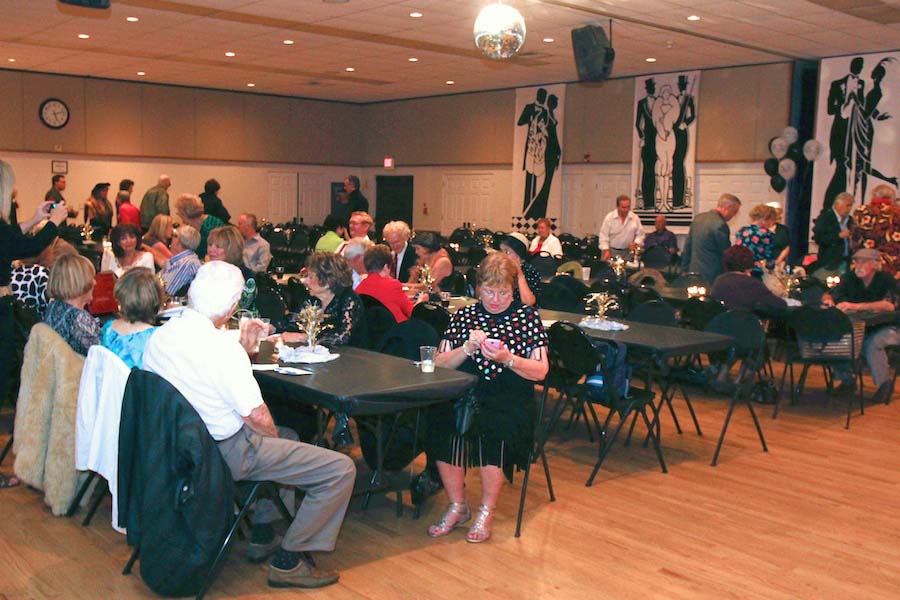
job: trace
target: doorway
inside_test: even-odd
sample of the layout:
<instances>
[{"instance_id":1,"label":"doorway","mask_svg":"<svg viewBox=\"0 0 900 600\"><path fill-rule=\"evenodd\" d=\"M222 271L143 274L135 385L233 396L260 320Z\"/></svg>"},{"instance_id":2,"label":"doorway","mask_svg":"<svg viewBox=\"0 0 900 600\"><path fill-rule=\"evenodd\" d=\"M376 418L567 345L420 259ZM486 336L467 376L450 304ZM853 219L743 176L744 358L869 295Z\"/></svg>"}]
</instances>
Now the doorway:
<instances>
[{"instance_id":1,"label":"doorway","mask_svg":"<svg viewBox=\"0 0 900 600\"><path fill-rule=\"evenodd\" d=\"M376 176L376 213L375 217L376 229L379 233L387 222L398 220L406 222L412 229L413 225L413 210L414 176Z\"/></svg>"}]
</instances>

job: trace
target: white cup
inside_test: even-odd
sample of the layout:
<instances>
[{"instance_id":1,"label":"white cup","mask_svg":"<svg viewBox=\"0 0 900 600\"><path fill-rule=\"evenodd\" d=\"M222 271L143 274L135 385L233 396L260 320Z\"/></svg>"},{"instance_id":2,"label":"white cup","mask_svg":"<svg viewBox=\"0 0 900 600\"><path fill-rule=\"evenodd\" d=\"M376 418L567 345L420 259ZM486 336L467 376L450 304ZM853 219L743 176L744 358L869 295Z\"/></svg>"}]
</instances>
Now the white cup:
<instances>
[{"instance_id":1,"label":"white cup","mask_svg":"<svg viewBox=\"0 0 900 600\"><path fill-rule=\"evenodd\" d=\"M433 346L420 346L420 368L423 373L433 373L435 368L434 359L437 348Z\"/></svg>"},{"instance_id":2,"label":"white cup","mask_svg":"<svg viewBox=\"0 0 900 600\"><path fill-rule=\"evenodd\" d=\"M583 267L582 270L582 279L586 281L590 279L591 269L590 267Z\"/></svg>"}]
</instances>

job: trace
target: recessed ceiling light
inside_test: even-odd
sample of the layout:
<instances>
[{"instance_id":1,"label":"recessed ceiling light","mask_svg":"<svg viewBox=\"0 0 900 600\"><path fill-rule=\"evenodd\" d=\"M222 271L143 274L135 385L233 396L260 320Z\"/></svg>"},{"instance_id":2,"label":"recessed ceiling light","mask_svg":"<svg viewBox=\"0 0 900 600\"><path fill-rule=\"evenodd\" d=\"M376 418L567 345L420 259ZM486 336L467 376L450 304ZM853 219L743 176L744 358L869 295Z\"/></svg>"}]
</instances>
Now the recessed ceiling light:
<instances>
[{"instance_id":1,"label":"recessed ceiling light","mask_svg":"<svg viewBox=\"0 0 900 600\"><path fill-rule=\"evenodd\" d=\"M292 45L295 43L294 40L288 39L283 40L283 42L284 45Z\"/></svg>"},{"instance_id":2,"label":"recessed ceiling light","mask_svg":"<svg viewBox=\"0 0 900 600\"><path fill-rule=\"evenodd\" d=\"M139 20L139 18L138 17L130 16L128 17L126 17L126 21L131 22L138 22Z\"/></svg>"},{"instance_id":3,"label":"recessed ceiling light","mask_svg":"<svg viewBox=\"0 0 900 600\"><path fill-rule=\"evenodd\" d=\"M555 38L549 37L547 37L542 40L545 43L551 43L555 42Z\"/></svg>"},{"instance_id":4,"label":"recessed ceiling light","mask_svg":"<svg viewBox=\"0 0 900 600\"><path fill-rule=\"evenodd\" d=\"M657 59L653 57L649 57L644 60L649 63L653 63L657 61Z\"/></svg>"},{"instance_id":5,"label":"recessed ceiling light","mask_svg":"<svg viewBox=\"0 0 900 600\"><path fill-rule=\"evenodd\" d=\"M418 62L419 60L419 59L415 57L411 57L407 59L409 60L407 61L412 62Z\"/></svg>"},{"instance_id":6,"label":"recessed ceiling light","mask_svg":"<svg viewBox=\"0 0 900 600\"><path fill-rule=\"evenodd\" d=\"M338 4L345 3L349 2L349 0L322 0L323 3L332 4Z\"/></svg>"},{"instance_id":7,"label":"recessed ceiling light","mask_svg":"<svg viewBox=\"0 0 900 600\"><path fill-rule=\"evenodd\" d=\"M16 62L16 59L14 58L8 58L8 62L12 63Z\"/></svg>"},{"instance_id":8,"label":"recessed ceiling light","mask_svg":"<svg viewBox=\"0 0 900 600\"><path fill-rule=\"evenodd\" d=\"M247 87L254 88L256 84L251 82L249 83L247 83Z\"/></svg>"},{"instance_id":9,"label":"recessed ceiling light","mask_svg":"<svg viewBox=\"0 0 900 600\"><path fill-rule=\"evenodd\" d=\"M687 17L687 20L692 21L697 21L701 20L701 17L697 15L691 15Z\"/></svg>"},{"instance_id":10,"label":"recessed ceiling light","mask_svg":"<svg viewBox=\"0 0 900 600\"><path fill-rule=\"evenodd\" d=\"M413 18L419 18L423 17L423 13L416 11L409 13L409 16Z\"/></svg>"},{"instance_id":11,"label":"recessed ceiling light","mask_svg":"<svg viewBox=\"0 0 900 600\"><path fill-rule=\"evenodd\" d=\"M78 34L77 38L78 37L80 39L89 39L90 37L90 35L86 34Z\"/></svg>"},{"instance_id":12,"label":"recessed ceiling light","mask_svg":"<svg viewBox=\"0 0 900 600\"><path fill-rule=\"evenodd\" d=\"M453 80L448 80L444 83L447 85L454 85L455 83L455 81Z\"/></svg>"},{"instance_id":13,"label":"recessed ceiling light","mask_svg":"<svg viewBox=\"0 0 900 600\"><path fill-rule=\"evenodd\" d=\"M138 71L136 74L139 76L143 76L147 74L143 71Z\"/></svg>"},{"instance_id":14,"label":"recessed ceiling light","mask_svg":"<svg viewBox=\"0 0 900 600\"><path fill-rule=\"evenodd\" d=\"M235 57L236 55L236 53L231 51L224 52L226 57Z\"/></svg>"},{"instance_id":15,"label":"recessed ceiling light","mask_svg":"<svg viewBox=\"0 0 900 600\"><path fill-rule=\"evenodd\" d=\"M354 72L355 70L355 68L353 67L346 67L345 70L347 72Z\"/></svg>"}]
</instances>

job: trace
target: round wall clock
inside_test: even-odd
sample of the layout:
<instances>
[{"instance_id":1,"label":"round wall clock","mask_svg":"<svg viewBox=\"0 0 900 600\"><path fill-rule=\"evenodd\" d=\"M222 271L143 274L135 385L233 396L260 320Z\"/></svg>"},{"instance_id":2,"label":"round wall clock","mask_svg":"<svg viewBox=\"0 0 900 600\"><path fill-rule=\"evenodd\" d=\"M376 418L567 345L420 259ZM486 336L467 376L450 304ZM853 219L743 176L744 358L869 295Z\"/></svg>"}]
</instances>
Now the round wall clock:
<instances>
[{"instance_id":1,"label":"round wall clock","mask_svg":"<svg viewBox=\"0 0 900 600\"><path fill-rule=\"evenodd\" d=\"M44 125L52 129L62 129L68 123L70 116L69 108L63 101L55 98L49 98L42 102L39 109L39 118Z\"/></svg>"}]
</instances>

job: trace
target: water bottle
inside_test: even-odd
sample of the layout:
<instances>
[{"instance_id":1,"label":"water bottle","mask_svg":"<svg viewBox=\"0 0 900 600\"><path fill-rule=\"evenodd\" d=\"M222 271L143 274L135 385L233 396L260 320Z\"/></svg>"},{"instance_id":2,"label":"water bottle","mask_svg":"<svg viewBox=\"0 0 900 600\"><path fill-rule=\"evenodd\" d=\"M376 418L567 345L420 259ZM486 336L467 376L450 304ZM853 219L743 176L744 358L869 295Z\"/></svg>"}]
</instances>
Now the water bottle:
<instances>
[{"instance_id":1,"label":"water bottle","mask_svg":"<svg viewBox=\"0 0 900 600\"><path fill-rule=\"evenodd\" d=\"M254 318L258 315L256 308L256 304L257 290L255 280L252 278L248 278L245 283L242 291L239 303L239 309L250 312Z\"/></svg>"}]
</instances>

